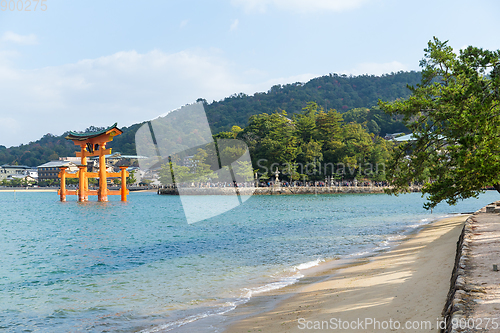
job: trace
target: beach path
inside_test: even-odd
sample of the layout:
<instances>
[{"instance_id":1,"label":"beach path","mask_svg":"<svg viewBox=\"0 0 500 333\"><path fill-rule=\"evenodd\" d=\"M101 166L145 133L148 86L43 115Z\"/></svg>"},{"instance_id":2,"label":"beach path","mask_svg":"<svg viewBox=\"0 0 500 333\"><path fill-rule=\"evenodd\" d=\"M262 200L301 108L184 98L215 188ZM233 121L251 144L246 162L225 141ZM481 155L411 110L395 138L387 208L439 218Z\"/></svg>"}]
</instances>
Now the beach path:
<instances>
[{"instance_id":1,"label":"beach path","mask_svg":"<svg viewBox=\"0 0 500 333\"><path fill-rule=\"evenodd\" d=\"M270 310L247 317L232 324L223 332L302 332L306 331L377 332L439 332L438 326L449 288L456 252L456 244L468 215L461 215L437 221L426 226L391 250L342 269L332 269L324 271L315 278L313 283L299 283L300 287L296 286L280 291L291 294ZM265 298L273 299L273 295L262 295L252 299L249 303L265 302Z\"/></svg>"}]
</instances>

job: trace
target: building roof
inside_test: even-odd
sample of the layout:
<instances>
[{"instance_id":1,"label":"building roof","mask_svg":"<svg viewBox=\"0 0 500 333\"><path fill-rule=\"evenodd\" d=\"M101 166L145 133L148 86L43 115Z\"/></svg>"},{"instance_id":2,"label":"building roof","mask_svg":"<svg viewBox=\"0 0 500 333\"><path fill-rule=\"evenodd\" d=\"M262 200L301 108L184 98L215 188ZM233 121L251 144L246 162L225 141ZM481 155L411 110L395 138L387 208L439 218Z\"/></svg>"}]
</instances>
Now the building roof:
<instances>
[{"instance_id":1,"label":"building roof","mask_svg":"<svg viewBox=\"0 0 500 333\"><path fill-rule=\"evenodd\" d=\"M6 178L12 178L23 179L28 177L34 179L34 178L29 175L17 174L14 174L10 175Z\"/></svg>"},{"instance_id":2,"label":"building roof","mask_svg":"<svg viewBox=\"0 0 500 333\"><path fill-rule=\"evenodd\" d=\"M105 155L106 160L107 159L146 159L148 158L144 156L134 155L120 155L122 154L118 152L114 152L116 153ZM95 160L99 159L99 156L93 156L95 157L90 157L91 160Z\"/></svg>"},{"instance_id":3,"label":"building roof","mask_svg":"<svg viewBox=\"0 0 500 333\"><path fill-rule=\"evenodd\" d=\"M52 167L56 167L67 166L74 163L70 161L66 161L54 160L56 161L51 161L46 163L39 166L37 167L39 168Z\"/></svg>"},{"instance_id":4,"label":"building roof","mask_svg":"<svg viewBox=\"0 0 500 333\"><path fill-rule=\"evenodd\" d=\"M408 134L406 135L397 137L393 139L394 141L401 142L410 141L414 141L415 139L413 135L414 134Z\"/></svg>"},{"instance_id":5,"label":"building roof","mask_svg":"<svg viewBox=\"0 0 500 333\"><path fill-rule=\"evenodd\" d=\"M394 138L393 140L397 142L415 141L416 141L416 138L412 135L414 134L408 134L406 135ZM437 137L438 139L442 139L445 138L441 135L438 135Z\"/></svg>"},{"instance_id":6,"label":"building roof","mask_svg":"<svg viewBox=\"0 0 500 333\"><path fill-rule=\"evenodd\" d=\"M0 167L6 169L8 168L13 169L30 169L31 167L23 165L13 165L3 164L5 165L1 165Z\"/></svg>"},{"instance_id":7,"label":"building roof","mask_svg":"<svg viewBox=\"0 0 500 333\"><path fill-rule=\"evenodd\" d=\"M118 130L121 135L122 131L121 130L117 128L117 123L116 123L111 126L107 128L100 131L94 132L89 132L79 133L70 131L68 135L65 138L69 140L85 141L92 138L97 137L104 134L109 131L114 129Z\"/></svg>"},{"instance_id":8,"label":"building roof","mask_svg":"<svg viewBox=\"0 0 500 333\"><path fill-rule=\"evenodd\" d=\"M149 157L137 155L121 155L122 158L131 159L146 159Z\"/></svg>"}]
</instances>

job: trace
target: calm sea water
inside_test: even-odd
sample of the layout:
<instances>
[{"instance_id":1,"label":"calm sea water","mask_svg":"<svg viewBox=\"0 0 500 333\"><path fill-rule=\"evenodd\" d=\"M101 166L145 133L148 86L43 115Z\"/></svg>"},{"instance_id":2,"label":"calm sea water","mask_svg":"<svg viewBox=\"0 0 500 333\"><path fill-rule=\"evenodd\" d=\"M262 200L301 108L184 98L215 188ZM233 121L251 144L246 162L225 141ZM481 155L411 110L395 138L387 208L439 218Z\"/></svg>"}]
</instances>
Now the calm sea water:
<instances>
[{"instance_id":1,"label":"calm sea water","mask_svg":"<svg viewBox=\"0 0 500 333\"><path fill-rule=\"evenodd\" d=\"M179 198L174 196L159 196L153 193L136 193L129 196L129 202L123 203L115 196L107 203L69 201L62 204L55 193L0 192L0 331L13 332L149 332L174 330L180 326L198 319L230 311L257 293L293 283L301 276L301 270L326 259L340 258L383 249L388 242L424 223L451 213L470 212L498 199L499 195L491 190L477 199L465 201L454 207L439 205L432 214L422 209L423 199L417 193L395 197L379 194L364 195L254 196L235 209L213 218L190 225L186 223Z\"/></svg>"}]
</instances>

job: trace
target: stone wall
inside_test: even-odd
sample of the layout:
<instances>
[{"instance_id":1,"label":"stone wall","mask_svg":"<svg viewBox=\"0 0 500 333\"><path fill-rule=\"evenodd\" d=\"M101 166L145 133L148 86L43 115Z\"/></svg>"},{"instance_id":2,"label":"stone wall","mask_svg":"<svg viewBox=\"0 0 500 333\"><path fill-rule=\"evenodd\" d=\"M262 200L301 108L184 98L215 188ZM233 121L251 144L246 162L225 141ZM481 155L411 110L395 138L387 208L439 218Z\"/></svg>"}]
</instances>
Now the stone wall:
<instances>
[{"instance_id":1,"label":"stone wall","mask_svg":"<svg viewBox=\"0 0 500 333\"><path fill-rule=\"evenodd\" d=\"M467 240L464 249L464 239L466 234L470 232L471 215L466 221L461 234L457 243L457 248L455 260L455 263L450 282L450 289L447 296L447 300L442 314L446 324L446 329L441 329L441 333L445 333L451 332L451 319L459 319L463 317L464 312L462 298L465 291L464 278L467 257L464 253L469 245Z\"/></svg>"},{"instance_id":2,"label":"stone wall","mask_svg":"<svg viewBox=\"0 0 500 333\"><path fill-rule=\"evenodd\" d=\"M445 306L442 313L446 323L446 329L441 329L441 333L448 333L469 332L474 331L467 328L453 327L452 323L467 322L467 318L473 317L475 299L480 298L485 292L484 283L480 283L476 275L471 273L475 270L483 269L480 273L484 275L492 274L489 270L484 272L484 267L477 267L476 259L477 251L472 249L473 239L479 235L478 230L478 222L487 224L489 219L494 218L500 213L500 200L479 210L470 216L466 221L461 234L457 243L457 249L454 267L450 283L450 288ZM475 247L485 245L479 245L474 242ZM490 251L486 247L484 251Z\"/></svg>"}]
</instances>

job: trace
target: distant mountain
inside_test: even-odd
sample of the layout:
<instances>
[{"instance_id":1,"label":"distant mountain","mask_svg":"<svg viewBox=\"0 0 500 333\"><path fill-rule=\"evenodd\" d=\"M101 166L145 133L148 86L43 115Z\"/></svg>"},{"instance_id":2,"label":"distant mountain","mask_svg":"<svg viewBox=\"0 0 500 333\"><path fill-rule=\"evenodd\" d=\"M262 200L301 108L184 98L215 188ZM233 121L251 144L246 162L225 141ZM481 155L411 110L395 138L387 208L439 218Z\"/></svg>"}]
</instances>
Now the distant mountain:
<instances>
[{"instance_id":1,"label":"distant mountain","mask_svg":"<svg viewBox=\"0 0 500 333\"><path fill-rule=\"evenodd\" d=\"M300 112L308 102L313 101L326 109L335 109L342 113L351 109L365 107L370 108L377 105L378 99L389 101L407 97L411 94L406 85L414 86L421 81L421 73L413 71L393 73L381 76L351 76L332 74L312 79L306 83L298 83L274 86L267 92L259 93L249 96L242 93L233 95L218 102L214 101L205 106L209 122L213 132L228 131L234 124L242 127L246 125L249 117L256 114L265 113L271 113L277 110L285 110L289 114Z\"/></svg>"},{"instance_id":2,"label":"distant mountain","mask_svg":"<svg viewBox=\"0 0 500 333\"><path fill-rule=\"evenodd\" d=\"M210 103L202 99L197 100L204 102L208 120L213 134L223 131L229 131L234 124L242 127L246 126L249 116L262 113L271 113L277 110L285 110L289 114L299 113L308 102L313 101L326 109L335 109L342 113L357 108L371 108L377 104L378 99L391 101L400 98L405 98L411 95L407 85L413 86L420 82L421 73L413 71L395 73L379 76L351 76L332 74L312 79L306 83L298 83L273 86L268 92L256 93L251 96L241 93L235 94L220 101L214 101ZM68 133L58 136L47 134L37 141L15 147L6 148L0 145L0 164L15 164L33 166L39 165L62 156L74 156L74 152L78 150L74 144L64 138ZM113 151L131 155L135 154L135 133L142 123L122 128L123 134L115 138L109 145ZM386 131L400 131L404 126L400 123L387 128L381 127Z\"/></svg>"}]
</instances>

